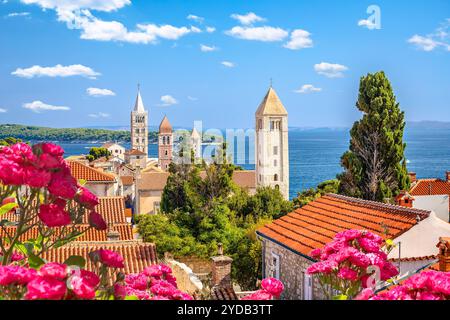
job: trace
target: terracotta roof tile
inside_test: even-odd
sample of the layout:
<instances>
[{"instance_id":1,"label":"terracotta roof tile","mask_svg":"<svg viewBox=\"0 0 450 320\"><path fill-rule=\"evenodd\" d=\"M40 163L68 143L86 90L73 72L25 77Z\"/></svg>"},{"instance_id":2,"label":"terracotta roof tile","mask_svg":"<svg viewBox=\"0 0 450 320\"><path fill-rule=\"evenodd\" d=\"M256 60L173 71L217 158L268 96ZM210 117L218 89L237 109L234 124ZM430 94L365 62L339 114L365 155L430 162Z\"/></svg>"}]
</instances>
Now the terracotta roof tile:
<instances>
[{"instance_id":1,"label":"terracotta roof tile","mask_svg":"<svg viewBox=\"0 0 450 320\"><path fill-rule=\"evenodd\" d=\"M85 180L89 182L115 182L115 177L111 174L105 173L89 166L85 165L80 162L76 161L68 161L71 172L75 179L80 180L80 179Z\"/></svg>"},{"instance_id":2,"label":"terracotta roof tile","mask_svg":"<svg viewBox=\"0 0 450 320\"><path fill-rule=\"evenodd\" d=\"M132 176L122 176L120 177L123 185L125 186L129 186L133 185L134 181L134 177Z\"/></svg>"},{"instance_id":3,"label":"terracotta roof tile","mask_svg":"<svg viewBox=\"0 0 450 320\"><path fill-rule=\"evenodd\" d=\"M88 258L88 254L93 251L101 249L106 249L115 251L121 254L124 258L124 263L125 267L118 270L128 274L141 272L145 268L158 262L155 244L149 243L145 243L135 240L132 241L108 242L76 242L54 249L49 250L48 252L44 253L43 258L49 261L59 262L62 263L69 257L73 255L79 255L85 257L87 264L86 269L92 271L94 267Z\"/></svg>"},{"instance_id":4,"label":"terracotta roof tile","mask_svg":"<svg viewBox=\"0 0 450 320\"><path fill-rule=\"evenodd\" d=\"M137 184L138 190L163 190L166 184L167 180L169 176L169 173L165 172L150 172L146 173L142 173L140 179L138 179Z\"/></svg>"},{"instance_id":5,"label":"terracotta roof tile","mask_svg":"<svg viewBox=\"0 0 450 320\"><path fill-rule=\"evenodd\" d=\"M410 191L410 195L415 196L440 195L450 195L450 182L445 181L438 179L419 179L413 186ZM449 202L449 211L450 209L450 200Z\"/></svg>"},{"instance_id":6,"label":"terracotta roof tile","mask_svg":"<svg viewBox=\"0 0 450 320\"><path fill-rule=\"evenodd\" d=\"M256 174L254 170L236 170L238 171L234 171L232 179L233 179L234 183L235 183L241 187L246 188L252 188L250 189L256 188Z\"/></svg>"},{"instance_id":7,"label":"terracotta roof tile","mask_svg":"<svg viewBox=\"0 0 450 320\"><path fill-rule=\"evenodd\" d=\"M125 154L130 155L146 155L145 152L143 152L139 150L135 149L130 149L132 150L127 150L125 153Z\"/></svg>"},{"instance_id":8,"label":"terracotta roof tile","mask_svg":"<svg viewBox=\"0 0 450 320\"><path fill-rule=\"evenodd\" d=\"M396 238L414 226L417 222L417 218L423 219L429 216L429 211L408 208L331 194L327 194L303 207L266 225L256 232L261 235L273 240L301 254L308 256L311 250L322 247L333 239L336 233L349 229L362 229L374 232L385 238ZM385 229L389 230L388 235L384 234Z\"/></svg>"}]
</instances>

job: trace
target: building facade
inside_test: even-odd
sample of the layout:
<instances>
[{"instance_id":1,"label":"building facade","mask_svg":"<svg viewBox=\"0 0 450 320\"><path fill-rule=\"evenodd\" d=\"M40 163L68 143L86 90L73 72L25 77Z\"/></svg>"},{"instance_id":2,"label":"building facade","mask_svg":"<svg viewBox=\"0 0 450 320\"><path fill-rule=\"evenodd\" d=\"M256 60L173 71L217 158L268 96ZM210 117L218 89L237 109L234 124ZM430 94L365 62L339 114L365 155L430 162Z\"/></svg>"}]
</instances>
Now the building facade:
<instances>
[{"instance_id":1,"label":"building facade","mask_svg":"<svg viewBox=\"0 0 450 320\"><path fill-rule=\"evenodd\" d=\"M159 126L158 149L158 162L159 166L162 170L167 171L172 160L173 146L173 132L172 127L167 117L165 115Z\"/></svg>"},{"instance_id":2,"label":"building facade","mask_svg":"<svg viewBox=\"0 0 450 320\"><path fill-rule=\"evenodd\" d=\"M131 149L138 150L148 155L148 113L145 109L141 95L139 89L138 92L134 108L131 114Z\"/></svg>"},{"instance_id":3,"label":"building facade","mask_svg":"<svg viewBox=\"0 0 450 320\"><path fill-rule=\"evenodd\" d=\"M200 134L196 129L197 128L193 128L191 135L191 141L192 149L194 153L194 159L201 159L202 157L202 138Z\"/></svg>"},{"instance_id":4,"label":"building facade","mask_svg":"<svg viewBox=\"0 0 450 320\"><path fill-rule=\"evenodd\" d=\"M256 170L256 180L258 186L268 186L274 188L279 189L285 199L289 199L289 157L288 134L288 114L282 103L274 90L271 86L255 114L256 126L256 144L255 148Z\"/></svg>"}]
</instances>

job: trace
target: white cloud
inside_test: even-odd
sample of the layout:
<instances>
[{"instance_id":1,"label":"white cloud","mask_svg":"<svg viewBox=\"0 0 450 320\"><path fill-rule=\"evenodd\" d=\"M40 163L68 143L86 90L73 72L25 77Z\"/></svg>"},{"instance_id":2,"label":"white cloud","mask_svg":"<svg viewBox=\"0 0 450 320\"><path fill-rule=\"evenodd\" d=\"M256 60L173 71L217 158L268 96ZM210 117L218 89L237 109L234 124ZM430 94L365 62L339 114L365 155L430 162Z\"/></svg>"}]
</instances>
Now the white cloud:
<instances>
[{"instance_id":1,"label":"white cloud","mask_svg":"<svg viewBox=\"0 0 450 320\"><path fill-rule=\"evenodd\" d=\"M91 87L86 89L86 91L89 96L97 97L108 96L113 96L117 95L112 91L108 89L104 89Z\"/></svg>"},{"instance_id":2,"label":"white cloud","mask_svg":"<svg viewBox=\"0 0 450 320\"><path fill-rule=\"evenodd\" d=\"M305 84L299 89L294 91L294 92L304 94L316 92L319 92L323 90L320 88L314 87L313 85L309 84Z\"/></svg>"},{"instance_id":3,"label":"white cloud","mask_svg":"<svg viewBox=\"0 0 450 320\"><path fill-rule=\"evenodd\" d=\"M88 115L89 117L94 118L106 118L110 117L110 114L101 112L97 112L99 113L89 114Z\"/></svg>"},{"instance_id":4,"label":"white cloud","mask_svg":"<svg viewBox=\"0 0 450 320\"><path fill-rule=\"evenodd\" d=\"M30 12L14 12L10 13L6 16L9 17L20 17L29 16L30 14Z\"/></svg>"},{"instance_id":5,"label":"white cloud","mask_svg":"<svg viewBox=\"0 0 450 320\"><path fill-rule=\"evenodd\" d=\"M187 16L188 21L189 20L191 20L199 23L203 23L204 22L204 18L196 15L190 14Z\"/></svg>"},{"instance_id":6,"label":"white cloud","mask_svg":"<svg viewBox=\"0 0 450 320\"><path fill-rule=\"evenodd\" d=\"M208 33L212 33L216 31L216 28L214 27L206 27L206 32Z\"/></svg>"},{"instance_id":7,"label":"white cloud","mask_svg":"<svg viewBox=\"0 0 450 320\"><path fill-rule=\"evenodd\" d=\"M228 68L232 68L236 66L235 63L228 61L223 61L220 63L224 66Z\"/></svg>"},{"instance_id":8,"label":"white cloud","mask_svg":"<svg viewBox=\"0 0 450 320\"><path fill-rule=\"evenodd\" d=\"M127 5L131 5L131 0L21 0L22 3L27 4L34 4L38 5L44 9L74 10L83 9L88 9L92 10L108 12L115 11L122 8Z\"/></svg>"},{"instance_id":9,"label":"white cloud","mask_svg":"<svg viewBox=\"0 0 450 320\"><path fill-rule=\"evenodd\" d=\"M362 19L358 21L358 26L365 27L371 30L374 29L375 29L376 25L375 23L367 19Z\"/></svg>"},{"instance_id":10,"label":"white cloud","mask_svg":"<svg viewBox=\"0 0 450 320\"><path fill-rule=\"evenodd\" d=\"M284 47L293 50L297 50L305 48L309 48L313 47L313 42L309 35L311 35L308 31L300 29L293 30L290 36L290 41L285 44Z\"/></svg>"},{"instance_id":11,"label":"white cloud","mask_svg":"<svg viewBox=\"0 0 450 320\"><path fill-rule=\"evenodd\" d=\"M37 100L30 103L27 103L23 104L23 108L31 110L34 112L39 113L42 111L66 111L70 110L70 108L65 106L56 106L47 104L42 102L42 101Z\"/></svg>"},{"instance_id":12,"label":"white cloud","mask_svg":"<svg viewBox=\"0 0 450 320\"><path fill-rule=\"evenodd\" d=\"M0 113L6 113L7 111L7 109L1 108L0 109Z\"/></svg>"},{"instance_id":13,"label":"white cloud","mask_svg":"<svg viewBox=\"0 0 450 320\"><path fill-rule=\"evenodd\" d=\"M429 52L439 48L443 48L445 50L450 51L450 35L449 31L450 25L450 19L446 19L433 33L423 36L416 34L412 36L412 37L408 39L408 43L415 45L418 49Z\"/></svg>"},{"instance_id":14,"label":"white cloud","mask_svg":"<svg viewBox=\"0 0 450 320\"><path fill-rule=\"evenodd\" d=\"M59 64L53 67L44 67L37 65L33 66L29 68L19 68L10 74L17 76L30 79L36 77L58 77L81 76L86 77L94 79L101 74L96 72L89 67L84 66L79 64L75 65L63 66Z\"/></svg>"},{"instance_id":15,"label":"white cloud","mask_svg":"<svg viewBox=\"0 0 450 320\"><path fill-rule=\"evenodd\" d=\"M198 101L198 98L190 96L186 97L189 99L187 100L194 101Z\"/></svg>"},{"instance_id":16,"label":"white cloud","mask_svg":"<svg viewBox=\"0 0 450 320\"><path fill-rule=\"evenodd\" d=\"M281 41L288 36L288 32L280 28L272 27L268 26L258 27L246 27L236 26L231 29L225 32L226 34L240 39L262 41L266 42Z\"/></svg>"},{"instance_id":17,"label":"white cloud","mask_svg":"<svg viewBox=\"0 0 450 320\"><path fill-rule=\"evenodd\" d=\"M335 78L342 77L344 76L343 72L349 69L348 68L348 67L338 64L333 64L325 62L321 62L320 64L315 64L314 67L315 70L318 74L323 75L329 78Z\"/></svg>"},{"instance_id":18,"label":"white cloud","mask_svg":"<svg viewBox=\"0 0 450 320\"><path fill-rule=\"evenodd\" d=\"M232 18L239 21L241 24L246 25L251 25L256 22L262 22L266 21L266 19L256 15L255 13L251 12L248 13L244 15L234 14L231 15L231 19Z\"/></svg>"},{"instance_id":19,"label":"white cloud","mask_svg":"<svg viewBox=\"0 0 450 320\"><path fill-rule=\"evenodd\" d=\"M200 46L200 50L203 52L210 52L217 51L218 49L217 47L213 46L209 46L201 44Z\"/></svg>"},{"instance_id":20,"label":"white cloud","mask_svg":"<svg viewBox=\"0 0 450 320\"><path fill-rule=\"evenodd\" d=\"M170 95L164 95L160 97L161 102L160 106L169 106L173 105L178 104L178 102L175 98Z\"/></svg>"}]
</instances>

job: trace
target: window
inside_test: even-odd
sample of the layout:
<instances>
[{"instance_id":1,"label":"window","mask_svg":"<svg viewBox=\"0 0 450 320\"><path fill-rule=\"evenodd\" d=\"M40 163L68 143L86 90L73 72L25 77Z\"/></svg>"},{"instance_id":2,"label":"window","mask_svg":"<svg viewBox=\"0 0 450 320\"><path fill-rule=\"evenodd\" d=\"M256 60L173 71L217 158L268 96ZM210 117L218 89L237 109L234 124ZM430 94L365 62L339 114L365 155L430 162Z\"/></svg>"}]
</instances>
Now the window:
<instances>
[{"instance_id":1,"label":"window","mask_svg":"<svg viewBox=\"0 0 450 320\"><path fill-rule=\"evenodd\" d=\"M153 209L154 214L158 214L160 211L160 203L159 201L155 201L154 204L154 211Z\"/></svg>"},{"instance_id":2,"label":"window","mask_svg":"<svg viewBox=\"0 0 450 320\"><path fill-rule=\"evenodd\" d=\"M274 181L278 181L278 174L275 174L274 177Z\"/></svg>"},{"instance_id":3,"label":"window","mask_svg":"<svg viewBox=\"0 0 450 320\"><path fill-rule=\"evenodd\" d=\"M277 167L277 160L275 158L274 163L274 167Z\"/></svg>"},{"instance_id":4,"label":"window","mask_svg":"<svg viewBox=\"0 0 450 320\"><path fill-rule=\"evenodd\" d=\"M139 143L139 138L136 138L136 143Z\"/></svg>"},{"instance_id":5,"label":"window","mask_svg":"<svg viewBox=\"0 0 450 320\"><path fill-rule=\"evenodd\" d=\"M169 151L165 150L165 156L169 155L168 154L168 152Z\"/></svg>"},{"instance_id":6,"label":"window","mask_svg":"<svg viewBox=\"0 0 450 320\"><path fill-rule=\"evenodd\" d=\"M281 189L280 188L278 184L276 185L275 186L276 191L277 190Z\"/></svg>"},{"instance_id":7,"label":"window","mask_svg":"<svg viewBox=\"0 0 450 320\"><path fill-rule=\"evenodd\" d=\"M262 178L261 180L261 173L259 176L259 180L261 183Z\"/></svg>"},{"instance_id":8,"label":"window","mask_svg":"<svg viewBox=\"0 0 450 320\"><path fill-rule=\"evenodd\" d=\"M261 130L263 127L262 119L259 119L258 124L259 129Z\"/></svg>"},{"instance_id":9,"label":"window","mask_svg":"<svg viewBox=\"0 0 450 320\"><path fill-rule=\"evenodd\" d=\"M269 271L269 276L274 278L279 279L280 275L280 256L272 252L272 258L271 265Z\"/></svg>"},{"instance_id":10,"label":"window","mask_svg":"<svg viewBox=\"0 0 450 320\"><path fill-rule=\"evenodd\" d=\"M274 129L274 121L270 121L270 130L273 131Z\"/></svg>"},{"instance_id":11,"label":"window","mask_svg":"<svg viewBox=\"0 0 450 320\"><path fill-rule=\"evenodd\" d=\"M273 149L273 153L274 155L278 155L278 146L274 146Z\"/></svg>"},{"instance_id":12,"label":"window","mask_svg":"<svg viewBox=\"0 0 450 320\"><path fill-rule=\"evenodd\" d=\"M308 275L307 273L303 272L302 271L303 277L303 300L312 300L313 298L312 294L313 292L312 288L313 286L312 275Z\"/></svg>"}]
</instances>

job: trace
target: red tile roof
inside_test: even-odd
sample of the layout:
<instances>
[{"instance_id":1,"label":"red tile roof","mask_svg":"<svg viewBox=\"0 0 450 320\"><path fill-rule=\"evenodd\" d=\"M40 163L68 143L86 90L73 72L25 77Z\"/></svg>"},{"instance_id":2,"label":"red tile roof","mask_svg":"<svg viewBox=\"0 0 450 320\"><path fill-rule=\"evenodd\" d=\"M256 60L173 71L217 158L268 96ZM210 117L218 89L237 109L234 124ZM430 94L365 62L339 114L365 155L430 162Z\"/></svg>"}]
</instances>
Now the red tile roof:
<instances>
[{"instance_id":1,"label":"red tile roof","mask_svg":"<svg viewBox=\"0 0 450 320\"><path fill-rule=\"evenodd\" d=\"M101 249L106 249L115 251L121 254L124 258L124 263L125 267L118 270L128 274L141 272L145 268L158 262L155 244L149 243L143 243L134 239L133 241L107 242L74 242L56 249L52 249L45 253L42 257L48 261L63 263L68 257L75 255L84 256L87 262L86 269L93 271L93 266L91 262L88 258L88 254L93 251Z\"/></svg>"},{"instance_id":2,"label":"red tile roof","mask_svg":"<svg viewBox=\"0 0 450 320\"><path fill-rule=\"evenodd\" d=\"M114 175L106 173L81 163L77 161L68 161L70 168L71 172L75 179L80 180L80 179L84 180L88 182L115 182L115 179Z\"/></svg>"},{"instance_id":3,"label":"red tile roof","mask_svg":"<svg viewBox=\"0 0 450 320\"><path fill-rule=\"evenodd\" d=\"M134 177L132 176L122 176L120 177L123 185L125 186L129 186L133 185L134 181Z\"/></svg>"},{"instance_id":4,"label":"red tile roof","mask_svg":"<svg viewBox=\"0 0 450 320\"><path fill-rule=\"evenodd\" d=\"M440 179L420 179L413 185L409 193L413 196L441 195L450 195L450 182L444 181ZM450 200L449 202L449 211L450 209Z\"/></svg>"},{"instance_id":5,"label":"red tile roof","mask_svg":"<svg viewBox=\"0 0 450 320\"><path fill-rule=\"evenodd\" d=\"M125 153L125 154L130 155L146 155L145 152L143 152L139 150L135 149L130 149L132 150L127 150Z\"/></svg>"},{"instance_id":6,"label":"red tile roof","mask_svg":"<svg viewBox=\"0 0 450 320\"><path fill-rule=\"evenodd\" d=\"M378 234L384 238L396 238L417 224L417 218L424 219L430 215L429 211L408 208L332 194L327 194L283 217L261 228L256 232L260 235L278 243L300 254L308 256L313 249L320 248L333 239L336 233L349 229L364 229ZM384 234L386 229L388 233Z\"/></svg>"},{"instance_id":7,"label":"red tile roof","mask_svg":"<svg viewBox=\"0 0 450 320\"><path fill-rule=\"evenodd\" d=\"M99 231L91 228L82 235L75 240L76 242L83 241L107 241L107 230ZM111 227L116 231L118 231L120 235L119 240L133 240L134 238L132 227L130 224L116 224ZM23 241L31 239L35 239L40 235L38 227L32 227L19 239ZM16 231L16 226L8 226L0 229L0 237L5 238L7 234L13 235ZM85 224L80 224L82 225L77 225L76 230L82 231L87 230L89 226ZM68 227L68 231L75 229L72 227ZM61 228L54 228L55 231L59 231Z\"/></svg>"}]
</instances>

